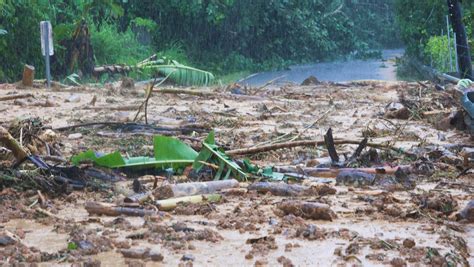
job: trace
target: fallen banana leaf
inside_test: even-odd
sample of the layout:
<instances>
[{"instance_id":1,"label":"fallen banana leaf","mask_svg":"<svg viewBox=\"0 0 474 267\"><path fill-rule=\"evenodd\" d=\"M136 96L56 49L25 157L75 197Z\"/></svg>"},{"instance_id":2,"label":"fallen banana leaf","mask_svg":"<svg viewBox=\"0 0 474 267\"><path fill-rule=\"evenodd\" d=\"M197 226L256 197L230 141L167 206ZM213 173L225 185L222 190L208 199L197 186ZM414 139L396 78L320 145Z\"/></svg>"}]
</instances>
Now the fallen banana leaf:
<instances>
[{"instance_id":1,"label":"fallen banana leaf","mask_svg":"<svg viewBox=\"0 0 474 267\"><path fill-rule=\"evenodd\" d=\"M243 172L240 166L226 155L223 150L218 147L215 143L215 132L212 130L202 144L202 149L193 164L193 168L197 173L201 170L204 165L203 162L209 162L219 166L218 170L213 180L218 180L222 179L222 176L225 170L224 180L229 179L230 175L233 174L235 178L247 179L247 174Z\"/></svg>"},{"instance_id":2,"label":"fallen banana leaf","mask_svg":"<svg viewBox=\"0 0 474 267\"><path fill-rule=\"evenodd\" d=\"M91 150L86 151L75 156L71 160L74 165L78 165L82 162L87 161L91 161L99 166L110 168L137 168L141 169L150 168L156 168L167 169L165 168L181 169L194 163L194 161L198 154L197 152L187 145L179 140L165 136L154 136L154 157L138 157L124 158L119 152L115 152L105 155L101 155Z\"/></svg>"},{"instance_id":3,"label":"fallen banana leaf","mask_svg":"<svg viewBox=\"0 0 474 267\"><path fill-rule=\"evenodd\" d=\"M267 166L269 167L260 168L256 165L252 164L248 159L244 159L243 161L244 169L247 173L250 173L256 176L265 178L276 181L281 181L285 179L285 174L273 171L273 167Z\"/></svg>"}]
</instances>

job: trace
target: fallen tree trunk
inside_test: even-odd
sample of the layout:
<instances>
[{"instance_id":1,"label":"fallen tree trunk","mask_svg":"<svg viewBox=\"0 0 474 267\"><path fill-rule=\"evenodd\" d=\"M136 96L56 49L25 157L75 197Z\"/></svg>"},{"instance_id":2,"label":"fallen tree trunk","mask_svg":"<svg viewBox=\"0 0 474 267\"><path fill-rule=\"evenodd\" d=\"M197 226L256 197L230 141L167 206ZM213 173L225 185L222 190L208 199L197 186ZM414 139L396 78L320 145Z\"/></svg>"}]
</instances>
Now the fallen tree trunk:
<instances>
[{"instance_id":1,"label":"fallen tree trunk","mask_svg":"<svg viewBox=\"0 0 474 267\"><path fill-rule=\"evenodd\" d=\"M254 190L261 194L265 194L269 192L275 196L315 196L333 194L337 193L335 189L327 185L322 185L307 187L309 186L304 186L293 184L280 183L274 182L258 182L250 185L247 189L250 191Z\"/></svg>"},{"instance_id":2,"label":"fallen tree trunk","mask_svg":"<svg viewBox=\"0 0 474 267\"><path fill-rule=\"evenodd\" d=\"M0 144L1 144L8 149L11 150L17 162L21 162L25 160L28 156L26 152L10 134L6 129L0 126Z\"/></svg>"},{"instance_id":3,"label":"fallen tree trunk","mask_svg":"<svg viewBox=\"0 0 474 267\"><path fill-rule=\"evenodd\" d=\"M136 216L142 217L148 215L155 215L158 213L154 210L148 210L136 208L132 208L118 207L110 205L104 203L92 202L88 202L85 204L85 208L89 214L94 215L121 216L119 215Z\"/></svg>"},{"instance_id":4,"label":"fallen tree trunk","mask_svg":"<svg viewBox=\"0 0 474 267\"><path fill-rule=\"evenodd\" d=\"M0 101L5 101L19 99L31 97L35 97L34 96L33 94L17 94L13 95L9 95L0 97Z\"/></svg>"},{"instance_id":5,"label":"fallen tree trunk","mask_svg":"<svg viewBox=\"0 0 474 267\"><path fill-rule=\"evenodd\" d=\"M248 186L248 190L251 191L253 190L258 192L259 193L265 194L269 192L273 195L278 196L300 196L304 194L306 189L307 190L309 189L309 187L298 185L294 185L283 183L258 182L252 184Z\"/></svg>"},{"instance_id":6,"label":"fallen tree trunk","mask_svg":"<svg viewBox=\"0 0 474 267\"><path fill-rule=\"evenodd\" d=\"M308 167L300 168L292 166L277 166L273 168L275 171L285 173L300 173L304 174L308 176L320 177L329 178L336 178L338 174L344 171L358 171L367 173L372 174L383 174L392 175L400 168L408 168L408 166L389 167L369 168L324 168Z\"/></svg>"},{"instance_id":7,"label":"fallen tree trunk","mask_svg":"<svg viewBox=\"0 0 474 267\"><path fill-rule=\"evenodd\" d=\"M221 195L217 194L211 194L209 195L200 195L183 197L160 200L156 201L156 206L157 206L159 210L165 211L169 211L175 209L178 205L180 203L196 203L194 204L206 202L212 203L213 202L217 202L221 200Z\"/></svg>"},{"instance_id":8,"label":"fallen tree trunk","mask_svg":"<svg viewBox=\"0 0 474 267\"><path fill-rule=\"evenodd\" d=\"M325 145L325 140L300 140L302 141L297 141L281 143L274 144L261 146L238 149L226 151L226 154L231 156L236 155L242 155L259 153L271 151L286 148L291 148L305 146L318 146ZM367 143L367 146L380 149L386 149L392 150L398 152L402 152L400 149L392 147L388 145L381 144L375 143ZM350 140L334 140L334 145L350 144L359 145L362 141Z\"/></svg>"},{"instance_id":9,"label":"fallen tree trunk","mask_svg":"<svg viewBox=\"0 0 474 267\"><path fill-rule=\"evenodd\" d=\"M234 188L239 187L239 182L234 179L229 180L225 180L205 182L197 182L187 183L171 184L159 187L154 190L153 194L156 199L163 199L195 195L210 194L214 193L223 189Z\"/></svg>"},{"instance_id":10,"label":"fallen tree trunk","mask_svg":"<svg viewBox=\"0 0 474 267\"><path fill-rule=\"evenodd\" d=\"M277 203L277 208L283 212L286 215L290 214L307 219L322 220L326 220L331 221L337 218L337 216L334 211L332 211L329 205L321 203L310 202L296 201L284 201L278 204Z\"/></svg>"}]
</instances>

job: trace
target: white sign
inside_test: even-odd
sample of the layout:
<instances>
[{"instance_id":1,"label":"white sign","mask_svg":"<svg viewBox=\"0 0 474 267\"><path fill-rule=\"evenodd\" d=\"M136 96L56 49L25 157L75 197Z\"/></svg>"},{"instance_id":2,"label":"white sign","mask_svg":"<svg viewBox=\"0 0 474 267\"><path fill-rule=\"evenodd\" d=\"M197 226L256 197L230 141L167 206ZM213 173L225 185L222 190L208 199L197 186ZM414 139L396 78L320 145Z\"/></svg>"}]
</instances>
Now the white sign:
<instances>
[{"instance_id":1,"label":"white sign","mask_svg":"<svg viewBox=\"0 0 474 267\"><path fill-rule=\"evenodd\" d=\"M48 21L42 21L40 22L41 38L41 43L42 55L44 56L46 55L45 50L45 38L48 38L49 54L50 56L54 55L53 35L52 31L52 27L50 22ZM47 34L46 35L45 30L47 30Z\"/></svg>"}]
</instances>

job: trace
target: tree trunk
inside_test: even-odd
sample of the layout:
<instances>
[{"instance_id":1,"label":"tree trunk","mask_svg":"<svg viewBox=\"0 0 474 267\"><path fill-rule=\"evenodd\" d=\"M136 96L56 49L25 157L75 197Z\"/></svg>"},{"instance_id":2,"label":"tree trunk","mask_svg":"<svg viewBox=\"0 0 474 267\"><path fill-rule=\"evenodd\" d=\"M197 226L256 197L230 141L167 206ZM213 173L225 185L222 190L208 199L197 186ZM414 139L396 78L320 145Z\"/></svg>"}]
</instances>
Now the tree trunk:
<instances>
[{"instance_id":1,"label":"tree trunk","mask_svg":"<svg viewBox=\"0 0 474 267\"><path fill-rule=\"evenodd\" d=\"M450 20L454 31L456 35L457 50L458 58L458 62L461 74L461 78L466 79L473 79L471 57L465 27L462 21L462 13L461 4L459 0L447 0L448 4Z\"/></svg>"},{"instance_id":2,"label":"tree trunk","mask_svg":"<svg viewBox=\"0 0 474 267\"><path fill-rule=\"evenodd\" d=\"M158 199L164 199L168 198L188 196L206 194L211 194L223 189L234 188L239 186L238 180L232 179L230 180L226 180L203 182L183 183L167 185L158 188L153 192L154 196Z\"/></svg>"},{"instance_id":3,"label":"tree trunk","mask_svg":"<svg viewBox=\"0 0 474 267\"><path fill-rule=\"evenodd\" d=\"M35 70L34 66L29 65L25 64L24 67L22 81L23 86L33 87L34 75Z\"/></svg>"},{"instance_id":4,"label":"tree trunk","mask_svg":"<svg viewBox=\"0 0 474 267\"><path fill-rule=\"evenodd\" d=\"M18 162L22 162L28 155L25 151L10 134L6 129L0 126L0 144L12 151L13 154L17 161Z\"/></svg>"},{"instance_id":5,"label":"tree trunk","mask_svg":"<svg viewBox=\"0 0 474 267\"><path fill-rule=\"evenodd\" d=\"M221 195L217 194L213 194L209 195L201 195L191 196L161 200L156 201L156 206L157 206L159 210L165 211L169 211L175 209L178 205L180 203L193 203L195 204L207 202L211 203L213 202L217 202L221 200Z\"/></svg>"}]
</instances>

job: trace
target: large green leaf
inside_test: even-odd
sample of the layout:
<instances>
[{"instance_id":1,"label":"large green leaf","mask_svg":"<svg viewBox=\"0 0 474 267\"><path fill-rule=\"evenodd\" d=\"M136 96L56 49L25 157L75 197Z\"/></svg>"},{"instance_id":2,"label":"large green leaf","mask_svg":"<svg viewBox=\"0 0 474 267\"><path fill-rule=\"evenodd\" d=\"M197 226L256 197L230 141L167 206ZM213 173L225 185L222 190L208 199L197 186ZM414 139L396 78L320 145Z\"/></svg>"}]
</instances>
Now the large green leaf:
<instances>
[{"instance_id":1,"label":"large green leaf","mask_svg":"<svg viewBox=\"0 0 474 267\"><path fill-rule=\"evenodd\" d=\"M197 152L187 145L179 140L170 137L162 136L154 136L154 157L137 157L123 158L119 152L115 152L105 155L99 156L91 150L84 152L72 157L72 163L77 165L84 161L89 160L100 166L110 168L124 168L122 167L143 169L148 168L159 168L163 169L168 168L172 168L176 170L189 166L193 163L198 154Z\"/></svg>"},{"instance_id":2,"label":"large green leaf","mask_svg":"<svg viewBox=\"0 0 474 267\"><path fill-rule=\"evenodd\" d=\"M138 68L145 69L150 69L154 70L164 76L168 76L169 74L169 79L178 84L187 86L192 85L208 85L212 83L215 78L213 74L209 72L202 70L183 65L173 60L167 62L164 60L156 60L154 61L146 61L141 63L137 65Z\"/></svg>"},{"instance_id":3,"label":"large green leaf","mask_svg":"<svg viewBox=\"0 0 474 267\"><path fill-rule=\"evenodd\" d=\"M228 179L231 173L237 178L243 179L247 179L247 174L244 172L242 170L238 164L230 159L215 143L215 134L212 130L202 144L203 148L193 164L193 168L198 171L205 165L201 162L211 162L218 165L219 168L215 176L215 180L221 179L222 174L224 173L225 169L227 169L226 176L222 179Z\"/></svg>"}]
</instances>

